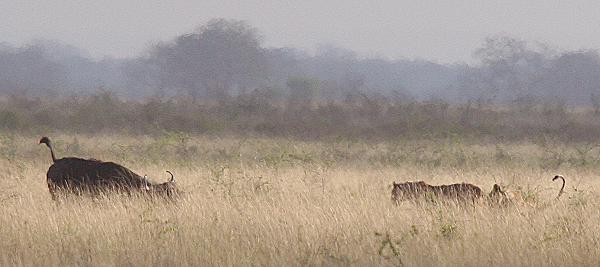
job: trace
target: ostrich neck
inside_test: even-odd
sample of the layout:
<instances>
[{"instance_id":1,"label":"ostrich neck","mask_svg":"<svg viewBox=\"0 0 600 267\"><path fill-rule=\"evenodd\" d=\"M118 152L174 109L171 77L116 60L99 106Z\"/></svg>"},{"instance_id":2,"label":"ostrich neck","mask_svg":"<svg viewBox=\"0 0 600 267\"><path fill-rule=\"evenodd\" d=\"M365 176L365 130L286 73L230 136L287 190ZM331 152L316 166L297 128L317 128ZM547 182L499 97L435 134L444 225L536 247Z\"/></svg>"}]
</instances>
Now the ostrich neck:
<instances>
[{"instance_id":1,"label":"ostrich neck","mask_svg":"<svg viewBox=\"0 0 600 267\"><path fill-rule=\"evenodd\" d=\"M56 162L57 159L56 159L54 151L52 146L50 145L52 144L47 143L48 148L49 147L51 154L51 155L53 162Z\"/></svg>"}]
</instances>

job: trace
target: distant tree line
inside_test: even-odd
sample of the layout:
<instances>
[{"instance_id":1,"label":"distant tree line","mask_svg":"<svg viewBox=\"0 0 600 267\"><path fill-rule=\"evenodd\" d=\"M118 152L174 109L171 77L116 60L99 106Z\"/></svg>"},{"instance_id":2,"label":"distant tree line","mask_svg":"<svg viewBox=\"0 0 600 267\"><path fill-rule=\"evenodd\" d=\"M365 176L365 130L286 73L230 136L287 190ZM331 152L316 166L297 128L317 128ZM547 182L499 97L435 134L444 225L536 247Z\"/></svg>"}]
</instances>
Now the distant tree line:
<instances>
[{"instance_id":1,"label":"distant tree line","mask_svg":"<svg viewBox=\"0 0 600 267\"><path fill-rule=\"evenodd\" d=\"M504 36L487 38L483 46L474 53L482 65L469 68L460 74L456 86L458 91L463 93L463 100L467 99L491 102L512 103L519 106L532 106L543 101L562 102L578 105L598 105L598 96L600 92L600 58L598 52L594 50L589 50L558 52L539 44L533 47L524 41Z\"/></svg>"},{"instance_id":2,"label":"distant tree line","mask_svg":"<svg viewBox=\"0 0 600 267\"><path fill-rule=\"evenodd\" d=\"M257 95L298 107L331 102L351 102L364 96L393 98L407 101L440 99L453 103L489 103L510 104L525 109L541 102L550 102L593 106L600 113L600 57L597 50L557 51L540 44L533 44L508 36L495 36L487 38L479 49L474 52L479 64L440 64L423 60L389 60L377 58L363 58L348 50L329 46L321 46L314 55L292 48L272 48L264 46L258 30L242 21L221 19L214 19L191 32L152 46L142 55L126 59L94 59L78 48L46 40L37 40L20 48L0 43L0 93L40 96L87 94L103 91L115 92L119 97L130 98L185 96L195 101L222 101L242 95Z\"/></svg>"},{"instance_id":3,"label":"distant tree line","mask_svg":"<svg viewBox=\"0 0 600 267\"><path fill-rule=\"evenodd\" d=\"M64 132L89 134L122 133L138 135L158 135L170 132L200 134L289 137L306 139L351 138L382 140L445 138L467 138L473 140L560 140L572 142L594 142L600 134L600 115L591 108L572 109L563 104L551 102L542 102L526 109L500 108L472 101L461 104L450 104L441 100L414 101L362 94L343 101L335 101L324 103L308 103L302 96L278 102L259 90L216 101L201 101L186 96L165 97L150 97L139 100L128 100L107 92L76 96L62 96L47 98L14 95L0 96L0 135L10 133L39 135L39 133ZM315 80L300 79L290 80L290 87L308 91L318 86Z\"/></svg>"}]
</instances>

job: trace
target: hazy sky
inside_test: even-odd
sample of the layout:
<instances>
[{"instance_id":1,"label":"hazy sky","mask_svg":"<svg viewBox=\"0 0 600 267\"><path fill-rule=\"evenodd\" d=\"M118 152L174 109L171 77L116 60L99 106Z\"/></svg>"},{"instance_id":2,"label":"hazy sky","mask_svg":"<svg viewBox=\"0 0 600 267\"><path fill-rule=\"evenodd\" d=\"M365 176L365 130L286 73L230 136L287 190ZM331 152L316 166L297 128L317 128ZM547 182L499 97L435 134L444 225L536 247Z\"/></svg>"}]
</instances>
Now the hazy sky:
<instances>
[{"instance_id":1,"label":"hazy sky","mask_svg":"<svg viewBox=\"0 0 600 267\"><path fill-rule=\"evenodd\" d=\"M36 38L55 39L86 49L95 57L109 56L122 57L131 56L141 52L154 42L161 40L168 40L180 34L188 32L212 18L230 18L244 20L260 30L267 46L289 46L311 50L318 44L332 44L357 51L362 55L395 58L423 58L441 62L472 61L472 51L481 44L484 37L497 34L508 34L525 39L546 42L563 49L600 48L600 1L505 0L501 1L423 0L408 1L360 0L315 0L289 1L255 0L234 1L228 0L203 1L103 0L89 1L81 0L0 0L0 41L18 45Z\"/></svg>"}]
</instances>

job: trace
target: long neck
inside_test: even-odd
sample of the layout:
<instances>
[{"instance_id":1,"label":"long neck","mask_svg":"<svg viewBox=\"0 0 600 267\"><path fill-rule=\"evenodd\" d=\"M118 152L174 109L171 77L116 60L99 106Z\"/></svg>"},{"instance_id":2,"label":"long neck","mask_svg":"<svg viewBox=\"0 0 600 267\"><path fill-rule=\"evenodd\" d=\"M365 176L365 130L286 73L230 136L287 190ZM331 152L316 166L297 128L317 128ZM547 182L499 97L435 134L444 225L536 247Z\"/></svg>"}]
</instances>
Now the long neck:
<instances>
[{"instance_id":1,"label":"long neck","mask_svg":"<svg viewBox=\"0 0 600 267\"><path fill-rule=\"evenodd\" d=\"M51 155L53 162L56 162L57 160L55 156L55 154L53 148L49 142L45 144L49 147L51 154Z\"/></svg>"}]
</instances>

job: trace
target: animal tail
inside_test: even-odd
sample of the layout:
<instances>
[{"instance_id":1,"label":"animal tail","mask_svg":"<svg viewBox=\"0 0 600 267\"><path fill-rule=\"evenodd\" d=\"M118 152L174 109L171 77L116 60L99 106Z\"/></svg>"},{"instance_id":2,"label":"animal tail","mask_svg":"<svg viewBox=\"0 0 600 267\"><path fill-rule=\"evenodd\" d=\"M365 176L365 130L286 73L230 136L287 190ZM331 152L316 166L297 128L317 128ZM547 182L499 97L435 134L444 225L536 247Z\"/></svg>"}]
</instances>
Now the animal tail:
<instances>
[{"instance_id":1,"label":"animal tail","mask_svg":"<svg viewBox=\"0 0 600 267\"><path fill-rule=\"evenodd\" d=\"M173 173L168 170L166 172L170 174L171 177L170 178L169 182L172 183L174 182L174 177Z\"/></svg>"},{"instance_id":2,"label":"animal tail","mask_svg":"<svg viewBox=\"0 0 600 267\"><path fill-rule=\"evenodd\" d=\"M564 188L566 183L564 177L560 175L556 175L552 180L553 181L560 179L562 180L562 186L556 198L557 199L561 198L560 197L564 192Z\"/></svg>"}]
</instances>

